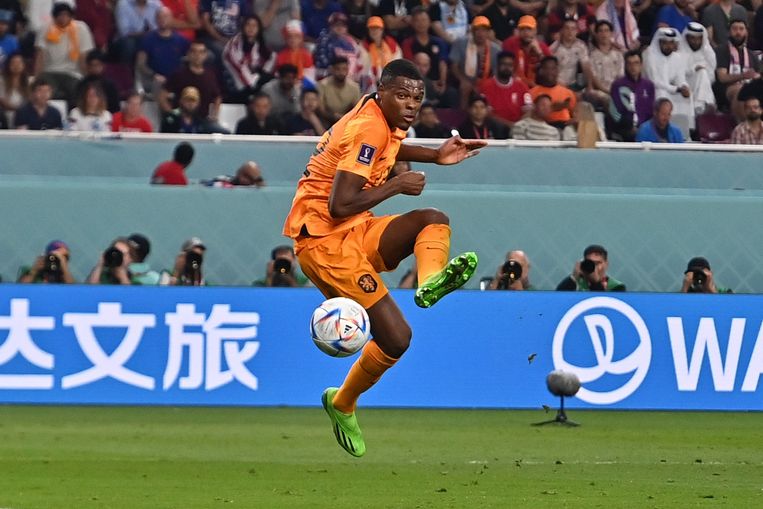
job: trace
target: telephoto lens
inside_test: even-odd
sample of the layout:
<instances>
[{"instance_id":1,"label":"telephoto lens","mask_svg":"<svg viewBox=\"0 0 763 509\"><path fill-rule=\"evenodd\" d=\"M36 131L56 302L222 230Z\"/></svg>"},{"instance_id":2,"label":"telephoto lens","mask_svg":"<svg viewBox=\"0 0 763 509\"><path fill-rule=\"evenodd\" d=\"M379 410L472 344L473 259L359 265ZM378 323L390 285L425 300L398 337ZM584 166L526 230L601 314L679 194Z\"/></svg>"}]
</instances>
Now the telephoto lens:
<instances>
[{"instance_id":1,"label":"telephoto lens","mask_svg":"<svg viewBox=\"0 0 763 509\"><path fill-rule=\"evenodd\" d=\"M291 261L287 259L283 258L279 258L274 261L274 273L286 274L291 271Z\"/></svg>"},{"instance_id":2,"label":"telephoto lens","mask_svg":"<svg viewBox=\"0 0 763 509\"><path fill-rule=\"evenodd\" d=\"M103 256L104 260L104 266L108 268L115 268L121 266L124 260L124 256L122 252L117 248L112 246L105 251Z\"/></svg>"},{"instance_id":3,"label":"telephoto lens","mask_svg":"<svg viewBox=\"0 0 763 509\"><path fill-rule=\"evenodd\" d=\"M592 274L595 270L596 266L595 262L591 260L586 258L587 259L583 259L580 263L580 269L583 273L588 274Z\"/></svg>"}]
</instances>

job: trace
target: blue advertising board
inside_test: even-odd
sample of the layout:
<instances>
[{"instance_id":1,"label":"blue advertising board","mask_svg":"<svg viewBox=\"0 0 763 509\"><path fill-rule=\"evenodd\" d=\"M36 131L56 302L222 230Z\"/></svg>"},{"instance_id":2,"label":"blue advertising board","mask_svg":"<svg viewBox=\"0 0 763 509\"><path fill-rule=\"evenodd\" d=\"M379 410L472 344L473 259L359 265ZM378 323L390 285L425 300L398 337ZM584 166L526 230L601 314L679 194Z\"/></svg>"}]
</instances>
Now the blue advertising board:
<instances>
[{"instance_id":1,"label":"blue advertising board","mask_svg":"<svg viewBox=\"0 0 763 509\"><path fill-rule=\"evenodd\" d=\"M555 404L544 383L551 369L576 372L582 383L581 391L567 403L574 408L763 410L763 390L758 386L763 369L763 296L737 295L623 294L458 291L429 310L414 306L411 291L393 291L415 334L409 351L361 401L368 406L531 408ZM167 288L88 286L0 285L0 402L62 404L259 405L316 406L324 387L340 384L354 358L330 358L310 342L308 322L313 309L324 299L315 289L217 288Z\"/></svg>"}]
</instances>

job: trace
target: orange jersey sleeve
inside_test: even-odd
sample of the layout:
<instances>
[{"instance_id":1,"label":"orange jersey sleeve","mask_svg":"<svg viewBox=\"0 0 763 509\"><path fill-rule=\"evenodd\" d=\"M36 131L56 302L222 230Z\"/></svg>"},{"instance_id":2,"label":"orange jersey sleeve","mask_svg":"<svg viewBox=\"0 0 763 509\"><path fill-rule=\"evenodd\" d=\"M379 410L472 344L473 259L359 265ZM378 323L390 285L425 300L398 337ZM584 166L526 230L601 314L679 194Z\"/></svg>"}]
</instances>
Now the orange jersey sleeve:
<instances>
[{"instance_id":1,"label":"orange jersey sleeve","mask_svg":"<svg viewBox=\"0 0 763 509\"><path fill-rule=\"evenodd\" d=\"M328 209L328 203L336 171L347 171L361 176L367 180L366 187L379 186L385 182L394 163L402 140L406 133L398 129L390 129L373 95L365 97L321 137L298 184L291 210L284 225L283 234L292 238L300 236L306 230L312 236L323 236L353 227L372 215L370 210L341 220L332 218Z\"/></svg>"}]
</instances>

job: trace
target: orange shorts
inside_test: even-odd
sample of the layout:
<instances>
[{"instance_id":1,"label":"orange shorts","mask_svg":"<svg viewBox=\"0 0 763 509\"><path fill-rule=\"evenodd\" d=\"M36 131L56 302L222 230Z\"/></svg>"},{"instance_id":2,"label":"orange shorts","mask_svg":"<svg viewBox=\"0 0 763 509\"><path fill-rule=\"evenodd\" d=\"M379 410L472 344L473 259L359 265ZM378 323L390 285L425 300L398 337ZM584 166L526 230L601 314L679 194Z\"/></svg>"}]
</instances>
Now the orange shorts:
<instances>
[{"instance_id":1,"label":"orange shorts","mask_svg":"<svg viewBox=\"0 0 763 509\"><path fill-rule=\"evenodd\" d=\"M378 250L381 236L390 222L399 215L388 216L374 217L348 230L341 231L324 237L311 237L298 239L295 244L295 249L302 271L327 298L346 297L354 300L368 310L389 292L378 273L393 270L397 267L386 267Z\"/></svg>"}]
</instances>

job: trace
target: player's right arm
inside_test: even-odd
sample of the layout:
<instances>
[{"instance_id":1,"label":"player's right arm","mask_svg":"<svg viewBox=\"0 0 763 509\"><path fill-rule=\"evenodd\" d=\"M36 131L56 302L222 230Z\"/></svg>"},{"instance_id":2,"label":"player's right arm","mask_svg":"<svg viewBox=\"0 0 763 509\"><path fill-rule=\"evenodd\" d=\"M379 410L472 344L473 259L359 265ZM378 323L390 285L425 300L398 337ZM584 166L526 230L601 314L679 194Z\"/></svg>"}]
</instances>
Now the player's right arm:
<instances>
[{"instance_id":1,"label":"player's right arm","mask_svg":"<svg viewBox=\"0 0 763 509\"><path fill-rule=\"evenodd\" d=\"M388 180L378 187L372 187L364 189L367 179L360 175L347 171L337 170L334 180L331 193L329 197L329 212L332 218L339 219L352 216L369 210L383 201L398 194L413 195L420 195L425 185L425 177L423 172L416 172L410 171L404 172Z\"/></svg>"}]
</instances>

